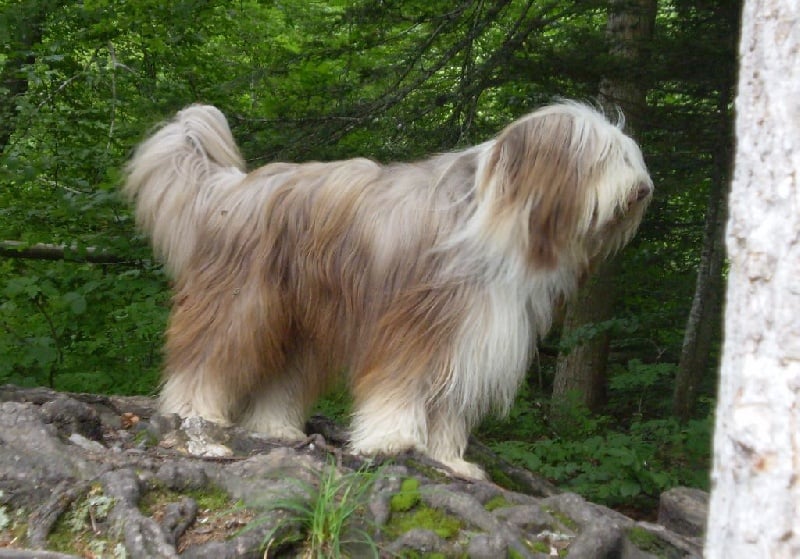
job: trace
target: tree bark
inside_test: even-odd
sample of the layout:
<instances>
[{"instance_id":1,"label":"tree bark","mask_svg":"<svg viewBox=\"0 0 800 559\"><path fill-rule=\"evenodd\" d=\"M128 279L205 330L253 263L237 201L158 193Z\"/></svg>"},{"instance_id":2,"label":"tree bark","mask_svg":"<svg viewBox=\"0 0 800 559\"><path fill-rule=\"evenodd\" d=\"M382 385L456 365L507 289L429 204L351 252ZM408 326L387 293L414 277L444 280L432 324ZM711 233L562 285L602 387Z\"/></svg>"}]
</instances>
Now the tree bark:
<instances>
[{"instance_id":1,"label":"tree bark","mask_svg":"<svg viewBox=\"0 0 800 559\"><path fill-rule=\"evenodd\" d=\"M589 410L596 412L600 410L606 399L606 375L610 337L608 331L601 325L612 317L615 298L615 279L620 269L620 261L615 258L603 264L591 280L568 303L563 322L563 333L571 333L581 327L589 324L598 326L599 331L590 337L579 341L577 346L559 351L553 388L554 413L563 404L579 403L585 405Z\"/></svg>"},{"instance_id":2,"label":"tree bark","mask_svg":"<svg viewBox=\"0 0 800 559\"><path fill-rule=\"evenodd\" d=\"M703 246L697 274L695 291L686 326L678 368L675 379L672 412L683 424L690 419L696 402L698 386L709 368L715 332L720 321L721 302L723 279L722 272L725 258L724 243L724 233L727 214L728 182L730 157L725 157L716 161L717 173L713 179L705 221Z\"/></svg>"},{"instance_id":3,"label":"tree bark","mask_svg":"<svg viewBox=\"0 0 800 559\"><path fill-rule=\"evenodd\" d=\"M718 85L717 112L718 117L717 134L719 141L713 153L713 168L704 227L703 246L697 273L695 290L690 311L687 320L679 363L674 385L672 412L683 424L690 419L696 403L698 387L709 372L714 342L722 322L721 303L724 282L723 271L725 258L724 237L733 153L732 112L730 108L735 82L735 65L732 64L729 72ZM739 29L738 12L725 12L726 16L733 20L731 27ZM735 45L731 39L731 50L735 52Z\"/></svg>"},{"instance_id":4,"label":"tree bark","mask_svg":"<svg viewBox=\"0 0 800 559\"><path fill-rule=\"evenodd\" d=\"M641 67L646 54L645 44L652 39L656 12L656 0L615 0L609 9L607 31L610 43L609 53L616 59L617 66L600 85L600 102L606 105L620 108L625 113L628 132L632 132L640 120L646 104L645 91L642 82L631 69ZM601 328L600 332L571 350L561 352L557 362L552 397L556 405L575 396L592 411L599 411L605 400L606 372L610 339L608 330ZM615 259L602 266L595 276L567 305L562 332L567 333L585 324L601 324L611 319L616 298L615 279L620 269L619 261Z\"/></svg>"},{"instance_id":5,"label":"tree bark","mask_svg":"<svg viewBox=\"0 0 800 559\"><path fill-rule=\"evenodd\" d=\"M800 5L794 0L746 0L743 12L736 128L737 147L726 242L730 260L724 342L714 444L713 485L705 556L729 559L759 557L800 558L800 286L800 126L800 65L797 57L800 50Z\"/></svg>"}]
</instances>

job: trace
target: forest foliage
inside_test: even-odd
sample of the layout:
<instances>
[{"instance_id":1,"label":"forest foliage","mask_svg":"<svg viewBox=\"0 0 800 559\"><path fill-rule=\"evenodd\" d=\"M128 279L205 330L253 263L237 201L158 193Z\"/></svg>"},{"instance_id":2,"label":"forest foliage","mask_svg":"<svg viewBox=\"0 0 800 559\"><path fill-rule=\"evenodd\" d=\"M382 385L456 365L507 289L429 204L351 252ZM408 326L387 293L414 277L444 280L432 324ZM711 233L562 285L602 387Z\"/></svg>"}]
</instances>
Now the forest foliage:
<instances>
[{"instance_id":1,"label":"forest foliage","mask_svg":"<svg viewBox=\"0 0 800 559\"><path fill-rule=\"evenodd\" d=\"M504 455L562 484L610 504L646 501L676 483L706 486L710 413L714 390L719 316L712 317L716 340L689 423L672 417L671 396L703 242L703 224L715 181L724 180L728 156L739 2L660 0L646 66L622 67L609 54L605 25L609 3L597 0L335 1L241 1L0 0L0 240L65 245L63 260L28 259L6 246L0 258L0 382L76 391L151 394L157 389L163 333L170 302L168 281L117 192L130 150L156 124L191 102L213 103L226 113L250 168L275 160L327 160L363 155L382 161L411 159L484 141L517 116L560 97L593 101L603 77L634 74L647 88L647 105L636 115L639 139L656 185L656 196L638 236L622 255L618 299L612 320L585 326L560 340L558 328L547 339L508 422L488 420L478 434ZM613 334L605 405L600 416L573 405L564 413L550 414L554 354L604 331ZM116 257L112 263L90 263L85 259L88 250ZM324 403L327 411L343 409L335 398Z\"/></svg>"}]
</instances>

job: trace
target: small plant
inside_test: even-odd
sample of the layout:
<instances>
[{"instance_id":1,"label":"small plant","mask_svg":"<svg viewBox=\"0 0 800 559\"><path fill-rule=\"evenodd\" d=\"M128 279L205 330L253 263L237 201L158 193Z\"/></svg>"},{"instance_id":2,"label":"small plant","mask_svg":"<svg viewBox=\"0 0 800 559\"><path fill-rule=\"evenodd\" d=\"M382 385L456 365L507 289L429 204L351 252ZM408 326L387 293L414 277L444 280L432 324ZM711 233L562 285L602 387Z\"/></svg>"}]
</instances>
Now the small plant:
<instances>
[{"instance_id":1,"label":"small plant","mask_svg":"<svg viewBox=\"0 0 800 559\"><path fill-rule=\"evenodd\" d=\"M100 487L96 486L91 489L85 500L81 501L77 506L75 506L66 519L66 525L71 531L76 533L86 529L87 525L90 526L93 532L97 533L97 523L105 521L115 502L111 497L104 495Z\"/></svg>"},{"instance_id":2,"label":"small plant","mask_svg":"<svg viewBox=\"0 0 800 559\"><path fill-rule=\"evenodd\" d=\"M324 559L344 557L343 548L349 544L363 546L371 551L373 556L378 557L377 546L371 536L364 530L356 526L358 513L362 511L366 503L367 495L379 474L362 470L340 475L333 464L329 463L320 473L316 484L293 479L298 490L294 495L271 500L267 504L267 513L260 518L265 520L272 511L283 510L288 514L274 526L264 538L264 546L268 549L274 542L277 533L288 525L299 525L301 533L305 537L302 557L306 559ZM287 543L293 539L291 535L281 543ZM259 525L258 518L252 525Z\"/></svg>"},{"instance_id":3,"label":"small plant","mask_svg":"<svg viewBox=\"0 0 800 559\"><path fill-rule=\"evenodd\" d=\"M571 436L544 438L534 441L509 440L493 444L492 448L504 458L543 476L564 488L581 494L590 500L612 506L626 504L649 507L653 506L659 494L670 487L681 485L708 488L708 464L710 453L710 420L695 420L682 427L675 419L635 421L626 432L619 432L604 426L602 421L566 432Z\"/></svg>"}]
</instances>

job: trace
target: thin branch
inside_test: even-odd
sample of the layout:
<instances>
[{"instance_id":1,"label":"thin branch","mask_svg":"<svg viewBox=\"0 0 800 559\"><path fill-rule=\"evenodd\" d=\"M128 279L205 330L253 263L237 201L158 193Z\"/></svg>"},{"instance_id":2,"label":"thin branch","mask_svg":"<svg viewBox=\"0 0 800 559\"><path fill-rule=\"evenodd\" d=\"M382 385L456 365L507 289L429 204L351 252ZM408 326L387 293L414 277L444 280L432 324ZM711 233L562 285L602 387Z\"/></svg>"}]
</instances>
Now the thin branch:
<instances>
[{"instance_id":1,"label":"thin branch","mask_svg":"<svg viewBox=\"0 0 800 559\"><path fill-rule=\"evenodd\" d=\"M59 260L100 264L113 264L142 265L149 262L145 260L137 260L109 253L95 247L84 247L80 248L76 245L58 245L45 243L29 244L23 242L6 240L0 242L0 257L41 260Z\"/></svg>"}]
</instances>

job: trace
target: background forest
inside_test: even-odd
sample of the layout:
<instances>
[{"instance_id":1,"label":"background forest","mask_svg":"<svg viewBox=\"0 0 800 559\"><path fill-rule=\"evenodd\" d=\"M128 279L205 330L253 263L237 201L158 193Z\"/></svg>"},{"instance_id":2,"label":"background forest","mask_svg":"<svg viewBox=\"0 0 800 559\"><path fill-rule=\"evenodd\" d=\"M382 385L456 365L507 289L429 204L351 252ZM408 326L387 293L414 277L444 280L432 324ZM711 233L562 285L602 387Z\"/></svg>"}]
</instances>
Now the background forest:
<instances>
[{"instance_id":1,"label":"background forest","mask_svg":"<svg viewBox=\"0 0 800 559\"><path fill-rule=\"evenodd\" d=\"M68 391L151 394L157 389L162 339L169 304L169 283L117 193L125 162L135 144L157 123L191 102L215 103L228 117L250 168L275 160L329 160L363 155L382 161L411 159L484 141L516 117L561 96L620 106L642 147L656 185L656 197L634 242L566 307L552 334L540 344L540 353L508 421L488 420L476 435L502 455L590 499L646 514L660 491L679 483L706 488L719 338L724 260L721 242L732 149L732 107L740 2L725 0L481 0L249 1L0 0L0 325L0 383L49 386ZM344 397L334 395L321 406L325 414L346 414Z\"/></svg>"}]
</instances>

